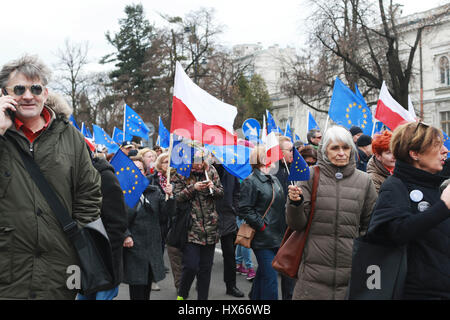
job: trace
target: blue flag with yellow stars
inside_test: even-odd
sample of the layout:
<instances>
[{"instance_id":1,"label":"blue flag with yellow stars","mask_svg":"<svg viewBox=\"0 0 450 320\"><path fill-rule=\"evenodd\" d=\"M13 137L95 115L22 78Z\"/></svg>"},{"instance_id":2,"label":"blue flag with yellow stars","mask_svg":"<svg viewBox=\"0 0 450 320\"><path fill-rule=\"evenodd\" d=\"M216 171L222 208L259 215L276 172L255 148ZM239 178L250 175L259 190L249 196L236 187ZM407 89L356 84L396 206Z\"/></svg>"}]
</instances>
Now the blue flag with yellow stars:
<instances>
[{"instance_id":1,"label":"blue flag with yellow stars","mask_svg":"<svg viewBox=\"0 0 450 320\"><path fill-rule=\"evenodd\" d=\"M72 113L69 118L69 122L77 129L81 132L80 128L79 127L76 122L74 117Z\"/></svg>"},{"instance_id":2,"label":"blue flag with yellow stars","mask_svg":"<svg viewBox=\"0 0 450 320\"><path fill-rule=\"evenodd\" d=\"M116 176L117 177L123 192L125 203L132 209L138 202L142 194L145 190L149 184L149 180L142 174L137 166L119 149L110 162L113 167L114 167Z\"/></svg>"},{"instance_id":3,"label":"blue flag with yellow stars","mask_svg":"<svg viewBox=\"0 0 450 320\"><path fill-rule=\"evenodd\" d=\"M159 135L158 140L158 145L162 147L163 148L168 148L170 144L170 134L169 132L164 125L161 119L161 117L159 117L159 127L158 131Z\"/></svg>"},{"instance_id":4,"label":"blue flag with yellow stars","mask_svg":"<svg viewBox=\"0 0 450 320\"><path fill-rule=\"evenodd\" d=\"M251 149L245 146L241 145L226 145L222 146L208 145L206 143L205 148L211 152L214 157L218 160L229 173L243 180L249 176L252 172L252 168L250 164L250 157Z\"/></svg>"},{"instance_id":5,"label":"blue flag with yellow stars","mask_svg":"<svg viewBox=\"0 0 450 320\"><path fill-rule=\"evenodd\" d=\"M150 130L146 125L139 115L131 108L127 105L125 105L125 111L124 120L125 118L124 134L128 134L134 136L138 136L143 138L148 141L148 135L150 131Z\"/></svg>"},{"instance_id":6,"label":"blue flag with yellow stars","mask_svg":"<svg viewBox=\"0 0 450 320\"><path fill-rule=\"evenodd\" d=\"M172 150L170 163L170 167L175 168L177 172L181 175L185 177L189 177L193 161L194 153L194 148L182 142L182 140L174 140Z\"/></svg>"},{"instance_id":7,"label":"blue flag with yellow stars","mask_svg":"<svg viewBox=\"0 0 450 320\"><path fill-rule=\"evenodd\" d=\"M320 128L314 118L312 114L310 113L312 112L309 112L308 125L308 131L312 130L313 129L320 130Z\"/></svg>"},{"instance_id":8,"label":"blue flag with yellow stars","mask_svg":"<svg viewBox=\"0 0 450 320\"><path fill-rule=\"evenodd\" d=\"M286 128L284 135L285 136L289 138L290 138L290 139L293 143L294 141L293 135L291 130L289 121L287 121Z\"/></svg>"},{"instance_id":9,"label":"blue flag with yellow stars","mask_svg":"<svg viewBox=\"0 0 450 320\"><path fill-rule=\"evenodd\" d=\"M132 140L133 136L127 134L125 138L124 139L123 131L115 127L114 126L113 135L112 139L117 143L120 145L121 144L125 141L130 141Z\"/></svg>"},{"instance_id":10,"label":"blue flag with yellow stars","mask_svg":"<svg viewBox=\"0 0 450 320\"><path fill-rule=\"evenodd\" d=\"M87 138L89 139L93 139L93 137L89 129L85 125L83 121L81 129L81 133Z\"/></svg>"},{"instance_id":11,"label":"blue flag with yellow stars","mask_svg":"<svg viewBox=\"0 0 450 320\"><path fill-rule=\"evenodd\" d=\"M276 124L274 119L271 114L268 110L266 110L267 118L267 134L269 134L273 131L276 132L280 132L281 130Z\"/></svg>"},{"instance_id":12,"label":"blue flag with yellow stars","mask_svg":"<svg viewBox=\"0 0 450 320\"><path fill-rule=\"evenodd\" d=\"M444 139L443 140L445 147L449 150L450 150L450 142L449 138L450 139L448 135L443 131L442 131ZM450 152L449 152L447 158L450 158Z\"/></svg>"},{"instance_id":13,"label":"blue flag with yellow stars","mask_svg":"<svg viewBox=\"0 0 450 320\"><path fill-rule=\"evenodd\" d=\"M310 172L309 167L305 160L303 158L299 153L296 148L293 148L294 155L293 156L293 163L291 164L289 178L288 176L288 181L306 181L310 179Z\"/></svg>"},{"instance_id":14,"label":"blue flag with yellow stars","mask_svg":"<svg viewBox=\"0 0 450 320\"><path fill-rule=\"evenodd\" d=\"M373 119L371 111L364 100L358 89L358 93L356 94L346 86L342 82L339 78L336 78L329 110L329 117L336 123L343 126L349 130L352 126L357 126L362 129L364 134L371 136L373 127Z\"/></svg>"},{"instance_id":15,"label":"blue flag with yellow stars","mask_svg":"<svg viewBox=\"0 0 450 320\"><path fill-rule=\"evenodd\" d=\"M100 127L94 124L93 123L94 139L95 143L97 144L101 144L107 147L108 149L108 153L116 153L119 149L120 148L118 144Z\"/></svg>"}]
</instances>

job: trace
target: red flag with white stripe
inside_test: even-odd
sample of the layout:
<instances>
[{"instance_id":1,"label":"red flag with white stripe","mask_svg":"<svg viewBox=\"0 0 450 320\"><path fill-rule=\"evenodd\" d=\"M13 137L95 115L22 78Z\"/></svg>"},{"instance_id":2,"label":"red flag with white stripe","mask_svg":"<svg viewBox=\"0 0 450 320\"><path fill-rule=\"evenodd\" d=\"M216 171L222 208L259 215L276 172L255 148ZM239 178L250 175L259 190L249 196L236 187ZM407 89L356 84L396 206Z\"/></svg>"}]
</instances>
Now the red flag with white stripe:
<instances>
[{"instance_id":1,"label":"red flag with white stripe","mask_svg":"<svg viewBox=\"0 0 450 320\"><path fill-rule=\"evenodd\" d=\"M398 103L390 94L384 81L383 83L376 109L375 118L380 121L392 130L394 130L397 126L406 122L415 122L415 117Z\"/></svg>"}]
</instances>

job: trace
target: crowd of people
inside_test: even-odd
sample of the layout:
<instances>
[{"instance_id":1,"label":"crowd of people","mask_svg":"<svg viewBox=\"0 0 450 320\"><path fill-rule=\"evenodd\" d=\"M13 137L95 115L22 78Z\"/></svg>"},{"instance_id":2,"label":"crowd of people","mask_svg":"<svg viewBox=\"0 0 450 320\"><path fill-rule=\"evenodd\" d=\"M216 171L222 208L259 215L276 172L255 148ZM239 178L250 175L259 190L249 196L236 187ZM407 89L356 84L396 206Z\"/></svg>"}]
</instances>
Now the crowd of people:
<instances>
[{"instance_id":1,"label":"crowd of people","mask_svg":"<svg viewBox=\"0 0 450 320\"><path fill-rule=\"evenodd\" d=\"M376 242L408 246L407 272L403 295L403 299L450 299L450 198L448 153L440 130L421 122L402 124L392 132L387 130L370 137L357 127L330 126L323 135L319 130L308 131L307 144L278 136L282 159L268 167L265 145L253 145L250 157L252 173L243 181L229 173L220 161L202 147L196 148L190 176L184 177L171 168L168 149L142 147L133 141L125 141L120 148L150 182L133 209L125 205L123 194L110 162L112 155L105 150L91 152L82 134L67 121L72 110L62 98L46 89L52 72L35 56L25 56L8 63L0 70L0 243L0 298L17 299L115 299L120 283L128 283L130 300L148 300L156 286L171 271L177 300L188 299L195 279L197 300L208 300L216 244L220 241L223 254L224 290L230 296L255 300L278 300L279 278L283 300L341 300L346 298L352 264L353 239L364 235ZM94 294L83 295L67 286L67 267L78 263L76 253L47 202L22 164L20 153L30 154L80 228L101 217L111 243L113 259L113 280L109 288ZM305 230L311 210L314 171L311 167L319 167L319 176L315 212L296 279L281 275L272 267L272 262L279 249L287 227L300 232ZM311 178L307 181L291 183L288 178L295 148L310 166ZM235 244L238 228L244 221L256 231L250 249ZM244 293L237 287L236 274L242 274L252 281L251 291ZM179 223L184 223L186 236L181 243L177 240ZM170 268L163 263L166 249L170 263Z\"/></svg>"}]
</instances>

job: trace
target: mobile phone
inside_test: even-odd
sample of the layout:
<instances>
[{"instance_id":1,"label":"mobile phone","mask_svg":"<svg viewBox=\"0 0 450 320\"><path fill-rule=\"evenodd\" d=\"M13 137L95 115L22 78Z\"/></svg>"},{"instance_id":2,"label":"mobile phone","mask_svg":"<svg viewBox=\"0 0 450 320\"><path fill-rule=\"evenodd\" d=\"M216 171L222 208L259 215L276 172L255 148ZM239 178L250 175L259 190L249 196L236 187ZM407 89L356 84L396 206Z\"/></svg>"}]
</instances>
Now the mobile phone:
<instances>
[{"instance_id":1,"label":"mobile phone","mask_svg":"<svg viewBox=\"0 0 450 320\"><path fill-rule=\"evenodd\" d=\"M8 108L7 110L6 108L6 111L11 120L14 121L15 117L15 112L12 110ZM2 95L8 95L8 94L5 88L2 88L1 91L2 91Z\"/></svg>"}]
</instances>

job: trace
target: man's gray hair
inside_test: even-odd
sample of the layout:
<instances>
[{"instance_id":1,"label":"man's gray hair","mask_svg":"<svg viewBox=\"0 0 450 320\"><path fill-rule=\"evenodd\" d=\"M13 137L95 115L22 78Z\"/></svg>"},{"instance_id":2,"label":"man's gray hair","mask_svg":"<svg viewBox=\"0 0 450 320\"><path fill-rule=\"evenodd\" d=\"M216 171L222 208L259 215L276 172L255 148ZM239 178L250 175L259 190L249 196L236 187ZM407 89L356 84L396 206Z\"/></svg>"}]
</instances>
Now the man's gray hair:
<instances>
[{"instance_id":1,"label":"man's gray hair","mask_svg":"<svg viewBox=\"0 0 450 320\"><path fill-rule=\"evenodd\" d=\"M355 145L351 134L348 130L341 126L331 126L325 133L323 138L321 142L321 150L323 159L329 162L329 160L326 154L326 149L330 143L337 143L341 142L351 147L354 152L357 153L357 150Z\"/></svg>"},{"instance_id":2,"label":"man's gray hair","mask_svg":"<svg viewBox=\"0 0 450 320\"><path fill-rule=\"evenodd\" d=\"M49 83L51 76L51 70L39 59L37 55L25 55L20 58L16 60L11 61L5 64L2 68L0 72L0 87L5 87L8 81L11 74L16 71L23 74L28 78L34 80L39 79L45 87Z\"/></svg>"}]
</instances>

